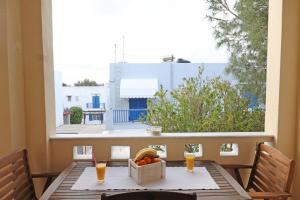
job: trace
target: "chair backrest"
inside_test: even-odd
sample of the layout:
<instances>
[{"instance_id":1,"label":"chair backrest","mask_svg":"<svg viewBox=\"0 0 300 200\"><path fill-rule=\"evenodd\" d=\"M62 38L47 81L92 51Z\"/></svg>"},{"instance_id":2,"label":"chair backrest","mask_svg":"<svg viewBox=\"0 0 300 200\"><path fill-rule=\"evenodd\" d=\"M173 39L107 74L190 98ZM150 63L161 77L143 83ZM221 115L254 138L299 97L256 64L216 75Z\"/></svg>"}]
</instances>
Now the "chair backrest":
<instances>
[{"instance_id":1,"label":"chair backrest","mask_svg":"<svg viewBox=\"0 0 300 200\"><path fill-rule=\"evenodd\" d=\"M295 169L295 161L290 159L278 150L270 146L260 143L258 147L256 154L253 168L251 172L248 185L246 190L253 189L258 192L290 192L293 177Z\"/></svg>"},{"instance_id":2,"label":"chair backrest","mask_svg":"<svg viewBox=\"0 0 300 200\"><path fill-rule=\"evenodd\" d=\"M122 193L108 196L107 197L105 193L101 195L101 200L195 200L198 198L197 197L196 193L189 194L185 193L174 192L160 191L142 191L138 192L134 192Z\"/></svg>"},{"instance_id":3,"label":"chair backrest","mask_svg":"<svg viewBox=\"0 0 300 200\"><path fill-rule=\"evenodd\" d=\"M1 199L16 199L29 200L36 199L35 191L28 164L27 155L27 150L21 150L0 158L0 195Z\"/></svg>"}]
</instances>

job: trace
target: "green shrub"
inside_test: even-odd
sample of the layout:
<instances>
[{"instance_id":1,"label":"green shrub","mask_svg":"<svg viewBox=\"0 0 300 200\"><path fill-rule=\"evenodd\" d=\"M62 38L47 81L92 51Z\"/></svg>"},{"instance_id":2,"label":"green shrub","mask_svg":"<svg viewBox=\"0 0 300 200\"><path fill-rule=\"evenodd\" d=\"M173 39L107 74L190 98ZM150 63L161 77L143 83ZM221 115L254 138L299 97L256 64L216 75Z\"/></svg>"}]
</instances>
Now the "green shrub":
<instances>
[{"instance_id":1,"label":"green shrub","mask_svg":"<svg viewBox=\"0 0 300 200\"><path fill-rule=\"evenodd\" d=\"M70 123L73 124L81 124L83 116L83 112L82 108L78 107L71 107L70 110L71 113L70 118Z\"/></svg>"},{"instance_id":2,"label":"green shrub","mask_svg":"<svg viewBox=\"0 0 300 200\"><path fill-rule=\"evenodd\" d=\"M147 115L142 117L140 120L149 125L157 126L161 126L163 132L246 132L264 131L264 127L265 113L264 109L260 108L249 109L248 104L248 100L240 95L240 91L238 87L233 85L229 82L217 77L209 80L202 78L203 68L199 68L198 76L184 79L183 85L170 92L170 99L166 90L161 86L159 91L155 95L155 99L149 99L147 103ZM199 145L187 144L184 149L188 152L199 152ZM225 145L222 145L221 150L227 152L232 150L232 144Z\"/></svg>"},{"instance_id":3,"label":"green shrub","mask_svg":"<svg viewBox=\"0 0 300 200\"><path fill-rule=\"evenodd\" d=\"M247 132L264 131L264 120L265 114L264 109L260 108L249 109L247 99L242 97L237 86L233 85L229 82L218 77L211 79L202 78L203 68L199 68L199 72L197 76L184 79L183 85L170 92L171 98L169 98L166 90L161 86L160 90L155 94L155 98L147 101L148 106L147 115L143 119L146 124L156 126L161 126L163 132Z\"/></svg>"}]
</instances>

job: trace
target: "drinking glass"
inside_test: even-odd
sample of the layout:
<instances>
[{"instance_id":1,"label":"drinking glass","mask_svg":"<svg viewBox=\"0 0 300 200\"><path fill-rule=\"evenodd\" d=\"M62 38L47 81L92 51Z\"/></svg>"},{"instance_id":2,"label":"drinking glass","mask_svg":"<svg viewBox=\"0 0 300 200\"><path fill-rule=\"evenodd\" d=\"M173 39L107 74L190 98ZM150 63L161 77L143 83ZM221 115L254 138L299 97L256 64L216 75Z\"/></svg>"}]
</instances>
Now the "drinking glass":
<instances>
[{"instance_id":1,"label":"drinking glass","mask_svg":"<svg viewBox=\"0 0 300 200\"><path fill-rule=\"evenodd\" d=\"M195 157L194 153L185 153L186 167L188 172L193 172L194 166Z\"/></svg>"},{"instance_id":2,"label":"drinking glass","mask_svg":"<svg viewBox=\"0 0 300 200\"><path fill-rule=\"evenodd\" d=\"M106 163L100 163L96 164L96 166L97 178L99 183L103 183L105 178L105 175Z\"/></svg>"}]
</instances>

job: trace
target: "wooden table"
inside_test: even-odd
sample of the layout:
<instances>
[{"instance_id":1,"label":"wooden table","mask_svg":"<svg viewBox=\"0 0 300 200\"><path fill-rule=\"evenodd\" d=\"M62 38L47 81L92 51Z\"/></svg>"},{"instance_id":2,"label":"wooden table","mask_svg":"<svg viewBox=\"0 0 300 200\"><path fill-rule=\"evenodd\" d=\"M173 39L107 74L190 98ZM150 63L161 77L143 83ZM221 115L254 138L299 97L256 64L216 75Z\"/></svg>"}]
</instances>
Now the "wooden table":
<instances>
[{"instance_id":1,"label":"wooden table","mask_svg":"<svg viewBox=\"0 0 300 200\"><path fill-rule=\"evenodd\" d=\"M205 166L213 178L220 188L219 190L180 190L180 192L187 192L189 193L196 192L198 199L205 200L250 200L251 198L243 188L231 177L229 173L218 164L212 161L196 161L194 166ZM50 186L45 192L41 198L41 200L52 199L100 199L101 194L104 191L75 191L70 189L79 177L86 167L92 166L92 162L74 162L60 174L60 175ZM166 166L183 166L185 162L181 161L168 161ZM127 162L108 162L107 166L127 166ZM112 191L105 191L105 193L110 194L114 194L124 192L124 190L114 190Z\"/></svg>"}]
</instances>

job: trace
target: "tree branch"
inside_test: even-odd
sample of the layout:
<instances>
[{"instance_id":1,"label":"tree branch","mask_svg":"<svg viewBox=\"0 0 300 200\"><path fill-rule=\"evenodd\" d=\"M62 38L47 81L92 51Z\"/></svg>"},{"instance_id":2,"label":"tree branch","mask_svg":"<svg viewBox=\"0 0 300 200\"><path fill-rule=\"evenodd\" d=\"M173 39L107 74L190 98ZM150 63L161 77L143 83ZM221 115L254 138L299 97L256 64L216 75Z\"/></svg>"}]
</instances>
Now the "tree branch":
<instances>
[{"instance_id":1,"label":"tree branch","mask_svg":"<svg viewBox=\"0 0 300 200\"><path fill-rule=\"evenodd\" d=\"M207 15L208 18L211 19L219 21L228 22L230 21L228 20L222 19L220 18Z\"/></svg>"},{"instance_id":2,"label":"tree branch","mask_svg":"<svg viewBox=\"0 0 300 200\"><path fill-rule=\"evenodd\" d=\"M218 0L218 1L223 7L224 8L230 13L237 18L240 19L240 17L230 9L228 5L227 0L222 1L224 0Z\"/></svg>"}]
</instances>

